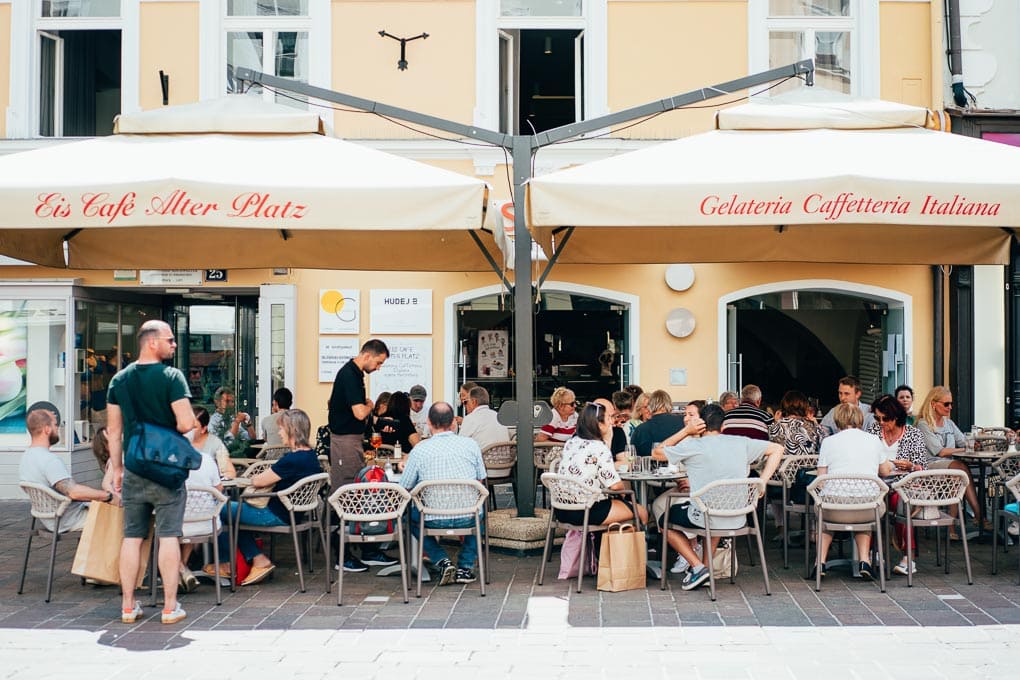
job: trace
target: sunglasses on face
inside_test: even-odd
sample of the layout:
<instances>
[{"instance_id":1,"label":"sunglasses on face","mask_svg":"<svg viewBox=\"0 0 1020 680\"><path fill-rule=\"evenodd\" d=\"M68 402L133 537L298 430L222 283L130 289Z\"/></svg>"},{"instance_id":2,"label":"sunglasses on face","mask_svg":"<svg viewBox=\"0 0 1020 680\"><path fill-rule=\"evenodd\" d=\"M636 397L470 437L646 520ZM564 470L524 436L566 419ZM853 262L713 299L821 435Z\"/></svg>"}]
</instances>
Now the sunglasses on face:
<instances>
[{"instance_id":1,"label":"sunglasses on face","mask_svg":"<svg viewBox=\"0 0 1020 680\"><path fill-rule=\"evenodd\" d=\"M952 408L953 406L953 402L951 401L947 401L943 402L939 402L942 406L948 408Z\"/></svg>"}]
</instances>

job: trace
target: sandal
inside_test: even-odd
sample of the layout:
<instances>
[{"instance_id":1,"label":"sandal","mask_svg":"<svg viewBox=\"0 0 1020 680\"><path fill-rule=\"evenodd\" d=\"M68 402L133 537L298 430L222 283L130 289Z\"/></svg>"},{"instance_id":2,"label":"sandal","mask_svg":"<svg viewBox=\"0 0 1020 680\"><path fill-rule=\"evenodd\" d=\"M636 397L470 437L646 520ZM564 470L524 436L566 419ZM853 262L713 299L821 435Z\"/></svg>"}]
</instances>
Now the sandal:
<instances>
[{"instance_id":1,"label":"sandal","mask_svg":"<svg viewBox=\"0 0 1020 680\"><path fill-rule=\"evenodd\" d=\"M275 569L275 565L271 564L263 567L252 566L248 576L242 581L241 585L246 586L258 584L268 578Z\"/></svg>"}]
</instances>

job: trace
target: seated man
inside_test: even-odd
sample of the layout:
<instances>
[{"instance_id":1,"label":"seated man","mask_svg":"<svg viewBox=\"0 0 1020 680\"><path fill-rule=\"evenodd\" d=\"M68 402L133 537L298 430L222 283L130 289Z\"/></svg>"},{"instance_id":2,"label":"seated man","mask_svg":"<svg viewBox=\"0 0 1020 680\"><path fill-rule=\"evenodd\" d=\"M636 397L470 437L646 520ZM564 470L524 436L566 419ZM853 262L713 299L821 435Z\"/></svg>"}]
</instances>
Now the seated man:
<instances>
[{"instance_id":1,"label":"seated man","mask_svg":"<svg viewBox=\"0 0 1020 680\"><path fill-rule=\"evenodd\" d=\"M235 412L235 395L233 390L228 387L222 386L216 390L213 398L216 410L210 417L209 430L223 441L232 452L236 451L240 445L255 438L255 428L248 414L240 411Z\"/></svg>"},{"instance_id":2,"label":"seated man","mask_svg":"<svg viewBox=\"0 0 1020 680\"><path fill-rule=\"evenodd\" d=\"M19 480L47 486L75 501L67 509L61 519L59 528L61 533L80 529L84 526L87 515L87 505L79 501L119 502L119 496L111 491L95 489L75 482L60 456L49 449L60 440L59 427L55 415L47 409L39 408L29 412L26 418L26 425L31 436L30 446L22 456L19 469ZM43 524L51 531L55 528L52 520L43 520Z\"/></svg>"},{"instance_id":3,"label":"seated man","mask_svg":"<svg viewBox=\"0 0 1020 680\"><path fill-rule=\"evenodd\" d=\"M510 438L509 429L498 422L497 413L489 407L489 393L484 387L476 386L470 390L468 398L465 402L467 413L463 419L460 431L461 436L468 437L476 441L481 449L493 444L507 442Z\"/></svg>"},{"instance_id":4,"label":"seated man","mask_svg":"<svg viewBox=\"0 0 1020 680\"><path fill-rule=\"evenodd\" d=\"M282 446L282 440L279 434L279 420L281 413L293 407L293 394L287 387L281 387L273 393L271 409L271 413L263 418L261 422L262 434L266 446L271 447Z\"/></svg>"},{"instance_id":5,"label":"seated man","mask_svg":"<svg viewBox=\"0 0 1020 680\"><path fill-rule=\"evenodd\" d=\"M691 491L695 493L712 482L725 479L742 479L749 477L750 465L764 454L768 459L760 477L768 480L780 465L784 447L775 443L720 433L725 412L717 404L708 404L702 409L700 418L691 419L683 429L663 441L652 453L654 459L685 466ZM691 590L707 581L710 576L709 569L693 548L690 540L684 532L667 530L667 541L691 566L682 583L682 590ZM668 510L669 523L699 529L704 528L705 518L694 504L676 504ZM719 517L712 520L712 529L737 529L745 525L746 517ZM718 546L719 538L712 537L713 552ZM690 436L701 433L701 438Z\"/></svg>"},{"instance_id":6,"label":"seated man","mask_svg":"<svg viewBox=\"0 0 1020 680\"><path fill-rule=\"evenodd\" d=\"M638 456L650 456L654 443L663 442L669 437L681 431L684 427L684 416L672 413L673 403L670 394L663 390L655 390L649 395L648 407L651 417L645 422L637 426L630 439L630 443L634 445Z\"/></svg>"},{"instance_id":7,"label":"seated man","mask_svg":"<svg viewBox=\"0 0 1020 680\"><path fill-rule=\"evenodd\" d=\"M420 442L410 452L404 465L401 483L409 491L420 482L436 480L476 480L484 482L486 475L479 445L472 439L453 433L454 410L447 402L435 402L428 412L428 424L433 436ZM458 556L456 569L445 551L434 537L428 535L423 542L424 551L441 575L439 585L447 585L453 582L470 583L476 580L474 566L479 548L475 535L467 535ZM474 526L473 516L431 518L426 515L426 526L430 528L460 528ZM419 512L412 506L411 517L411 532L417 537L419 532ZM470 505L474 500L468 495L454 507Z\"/></svg>"}]
</instances>

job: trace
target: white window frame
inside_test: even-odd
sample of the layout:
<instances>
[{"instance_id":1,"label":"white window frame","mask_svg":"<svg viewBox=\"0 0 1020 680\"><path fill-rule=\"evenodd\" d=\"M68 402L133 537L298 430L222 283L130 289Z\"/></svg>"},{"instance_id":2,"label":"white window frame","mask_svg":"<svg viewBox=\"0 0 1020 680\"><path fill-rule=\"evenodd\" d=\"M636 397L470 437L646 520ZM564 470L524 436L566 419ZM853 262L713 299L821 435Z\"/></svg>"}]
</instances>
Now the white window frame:
<instances>
[{"instance_id":1,"label":"white window frame","mask_svg":"<svg viewBox=\"0 0 1020 680\"><path fill-rule=\"evenodd\" d=\"M295 385L297 381L296 354L297 287L291 284L264 284L259 287L258 345L256 349L258 358L256 378L256 396L257 418L256 427L260 427L261 419L271 412L272 394L272 305L284 305L284 311L284 384L294 391L297 398Z\"/></svg>"},{"instance_id":2,"label":"white window frame","mask_svg":"<svg viewBox=\"0 0 1020 680\"><path fill-rule=\"evenodd\" d=\"M308 84L329 89L331 82L331 2L327 0L309 0L308 16L284 16L227 17L227 0L200 2L200 81L199 88L201 100L215 99L224 96L226 92L227 34L233 32L304 32L308 34ZM272 101L272 93L266 93L267 100ZM264 65L268 57L268 50L264 55Z\"/></svg>"},{"instance_id":3,"label":"white window frame","mask_svg":"<svg viewBox=\"0 0 1020 680\"><path fill-rule=\"evenodd\" d=\"M11 64L29 64L32 68L12 68L10 76L10 104L6 117L6 129L8 138L39 138L41 52L38 35L45 32L79 30L119 30L121 34L121 113L140 111L139 100L139 1L121 0L120 17L70 17L42 18L42 0L11 3Z\"/></svg>"},{"instance_id":4,"label":"white window frame","mask_svg":"<svg viewBox=\"0 0 1020 680\"><path fill-rule=\"evenodd\" d=\"M581 30L584 35L583 119L589 119L608 113L607 0L583 0L581 16L549 17L536 17L500 16L500 0L476 0L476 67L475 71L476 103L474 114L474 126L498 131L500 118L500 31L528 29L565 30Z\"/></svg>"},{"instance_id":5,"label":"white window frame","mask_svg":"<svg viewBox=\"0 0 1020 680\"><path fill-rule=\"evenodd\" d=\"M748 0L748 38L749 74L769 70L769 34L773 31L849 31L851 43L851 97L868 98L878 98L880 94L879 16L878 0L851 0L850 16L842 17L806 16L769 17L769 0Z\"/></svg>"}]
</instances>

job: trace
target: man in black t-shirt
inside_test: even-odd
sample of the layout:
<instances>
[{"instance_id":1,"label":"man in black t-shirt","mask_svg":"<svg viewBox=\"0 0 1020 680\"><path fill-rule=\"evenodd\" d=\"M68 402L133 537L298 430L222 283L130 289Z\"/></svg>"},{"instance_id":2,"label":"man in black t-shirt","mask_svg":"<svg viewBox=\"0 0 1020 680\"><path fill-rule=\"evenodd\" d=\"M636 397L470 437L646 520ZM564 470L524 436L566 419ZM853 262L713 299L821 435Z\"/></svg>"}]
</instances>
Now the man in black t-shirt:
<instances>
[{"instance_id":1,"label":"man in black t-shirt","mask_svg":"<svg viewBox=\"0 0 1020 680\"><path fill-rule=\"evenodd\" d=\"M329 402L328 417L330 433L331 488L334 492L342 485L352 483L364 465L363 440L367 419L371 414L375 404L366 395L364 376L378 370L389 356L388 348L382 340L372 339L363 344L358 355L349 360L338 372L335 378ZM354 572L365 571L368 567L348 553L344 558L342 568ZM374 564L394 563L387 559L369 561Z\"/></svg>"}]
</instances>

